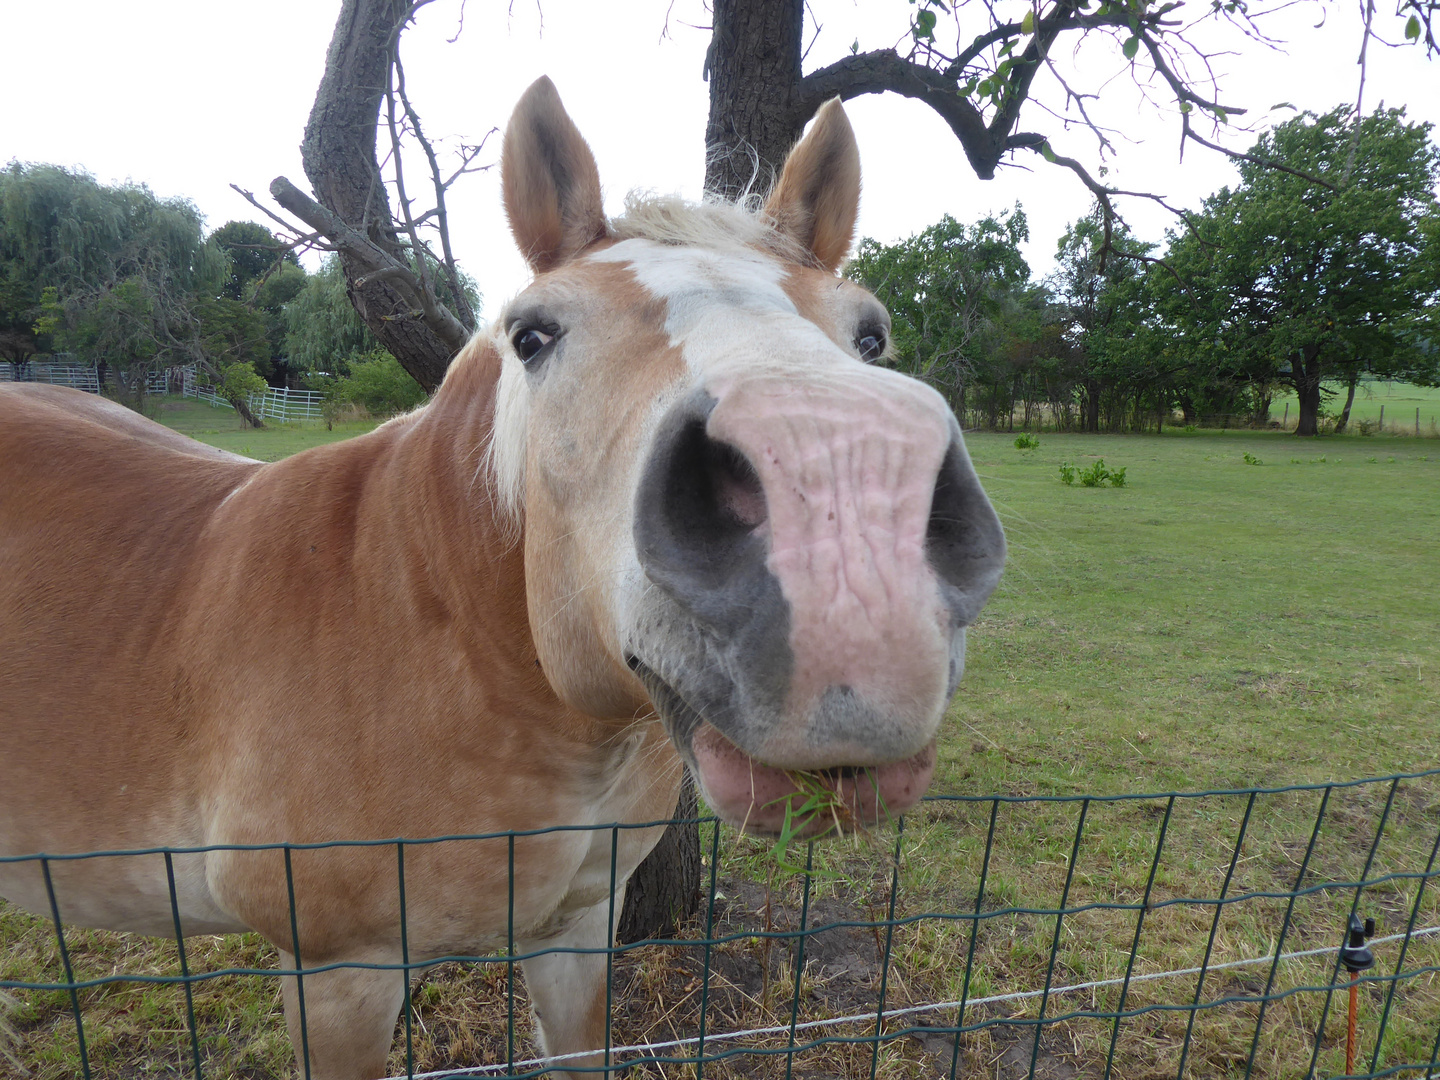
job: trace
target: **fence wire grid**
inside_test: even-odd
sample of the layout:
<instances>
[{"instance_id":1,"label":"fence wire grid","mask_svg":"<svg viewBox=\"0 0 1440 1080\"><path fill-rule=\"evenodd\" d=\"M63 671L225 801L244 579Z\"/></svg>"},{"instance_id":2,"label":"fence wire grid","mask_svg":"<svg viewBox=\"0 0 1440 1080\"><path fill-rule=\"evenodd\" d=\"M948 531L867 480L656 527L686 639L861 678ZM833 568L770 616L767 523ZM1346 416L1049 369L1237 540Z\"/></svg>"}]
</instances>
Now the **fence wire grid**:
<instances>
[{"instance_id":1,"label":"fence wire grid","mask_svg":"<svg viewBox=\"0 0 1440 1080\"><path fill-rule=\"evenodd\" d=\"M39 862L50 894L48 921L1 909L0 1071L42 1077L159 1075L290 1076L278 1013L278 977L312 975L341 966L406 971L413 981L389 1064L393 1078L534 1077L551 1074L711 1077L996 1077L1001 1078L1440 1077L1440 768L1422 772L1316 785L1123 795L931 795L909 816L861 843L831 840L778 849L701 817L704 891L699 915L675 937L592 950L518 951L513 943L497 954L412 958L406 950L398 963L307 965L295 922L295 864L326 848L391 849L404 946L406 852L450 844L512 860L517 840L558 831L608 831L612 848L626 824L439 837L10 856L0 862ZM282 852L296 951L295 968L280 970L253 941L239 956L220 939L180 939L174 858L225 850ZM132 938L66 927L50 872L59 862L115 856L165 859L177 937L136 950ZM519 963L544 951L598 952L606 955L608 1032L601 1066L537 1056ZM1374 919L1373 966L1352 975L1341 959L1351 921ZM235 1015L260 1000L269 1058L235 1034ZM1352 981L1358 1013L1346 1060Z\"/></svg>"}]
</instances>

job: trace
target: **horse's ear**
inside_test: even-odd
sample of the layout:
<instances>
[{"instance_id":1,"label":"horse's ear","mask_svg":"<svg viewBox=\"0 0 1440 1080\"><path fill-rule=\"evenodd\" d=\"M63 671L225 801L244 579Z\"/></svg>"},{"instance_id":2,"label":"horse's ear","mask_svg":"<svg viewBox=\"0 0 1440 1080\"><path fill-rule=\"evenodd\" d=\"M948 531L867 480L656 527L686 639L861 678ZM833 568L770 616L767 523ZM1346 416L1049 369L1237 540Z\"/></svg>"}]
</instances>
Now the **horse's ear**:
<instances>
[{"instance_id":1,"label":"horse's ear","mask_svg":"<svg viewBox=\"0 0 1440 1080\"><path fill-rule=\"evenodd\" d=\"M859 155L854 133L838 98L832 98L820 108L809 130L789 154L778 183L767 202L765 210L779 228L812 253L820 265L833 272L851 248L858 211L860 188Z\"/></svg>"},{"instance_id":2,"label":"horse's ear","mask_svg":"<svg viewBox=\"0 0 1440 1080\"><path fill-rule=\"evenodd\" d=\"M501 160L503 198L512 233L522 253L536 274L552 269L607 234L598 172L593 154L566 111L550 78L541 76L521 97L505 131Z\"/></svg>"}]
</instances>

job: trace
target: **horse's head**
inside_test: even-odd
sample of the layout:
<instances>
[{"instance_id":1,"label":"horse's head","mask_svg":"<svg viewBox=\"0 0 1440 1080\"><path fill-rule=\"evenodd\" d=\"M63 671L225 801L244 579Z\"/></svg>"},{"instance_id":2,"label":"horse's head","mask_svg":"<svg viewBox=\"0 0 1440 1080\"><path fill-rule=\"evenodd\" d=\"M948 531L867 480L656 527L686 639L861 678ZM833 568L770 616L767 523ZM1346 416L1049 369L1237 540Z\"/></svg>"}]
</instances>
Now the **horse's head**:
<instances>
[{"instance_id":1,"label":"horse's head","mask_svg":"<svg viewBox=\"0 0 1440 1080\"><path fill-rule=\"evenodd\" d=\"M1003 531L971 467L956 419L939 394L913 379L872 363L885 354L890 318L872 294L835 274L852 241L859 196L859 154L840 103L826 104L790 156L764 211L654 199L633 201L624 217L607 222L594 158L546 78L529 88L507 128L502 159L504 197L512 231L537 277L494 322L494 342L503 357L490 458L501 500L522 521L530 622L545 674L566 703L600 717L642 716L652 702L710 805L724 818L763 832L779 830L799 772L815 774L806 786L838 792L835 810L862 818L903 811L921 796L934 769L936 731L963 669L965 632L997 583L1004 557Z\"/></svg>"}]
</instances>

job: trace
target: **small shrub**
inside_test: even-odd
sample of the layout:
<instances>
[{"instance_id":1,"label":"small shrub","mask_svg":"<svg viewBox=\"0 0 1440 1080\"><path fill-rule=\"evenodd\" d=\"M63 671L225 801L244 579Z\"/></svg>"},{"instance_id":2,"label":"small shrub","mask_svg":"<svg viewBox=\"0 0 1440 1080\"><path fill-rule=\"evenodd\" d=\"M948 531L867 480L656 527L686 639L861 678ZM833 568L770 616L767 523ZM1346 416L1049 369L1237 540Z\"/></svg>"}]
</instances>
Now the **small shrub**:
<instances>
[{"instance_id":1,"label":"small shrub","mask_svg":"<svg viewBox=\"0 0 1440 1080\"><path fill-rule=\"evenodd\" d=\"M1112 470L1107 467L1102 459L1098 459L1084 470L1070 463L1061 463L1059 467L1060 481L1070 487L1078 480L1081 485L1087 487L1102 487L1108 485L1116 488L1126 486L1126 468L1122 467Z\"/></svg>"},{"instance_id":2,"label":"small shrub","mask_svg":"<svg viewBox=\"0 0 1440 1080\"><path fill-rule=\"evenodd\" d=\"M1033 450L1038 448L1040 444L1038 438L1032 434L1027 432L1023 432L1014 439L1014 446L1019 450Z\"/></svg>"},{"instance_id":3,"label":"small shrub","mask_svg":"<svg viewBox=\"0 0 1440 1080\"><path fill-rule=\"evenodd\" d=\"M1263 465L1263 461L1253 454L1247 451L1243 453L1243 460L1247 465L1258 466Z\"/></svg>"},{"instance_id":4,"label":"small shrub","mask_svg":"<svg viewBox=\"0 0 1440 1080\"><path fill-rule=\"evenodd\" d=\"M1193 434L1197 433L1198 429L1196 425L1192 423L1187 423L1183 428L1184 433L1189 434Z\"/></svg>"},{"instance_id":5,"label":"small shrub","mask_svg":"<svg viewBox=\"0 0 1440 1080\"><path fill-rule=\"evenodd\" d=\"M426 399L425 391L393 356L378 350L365 359L358 358L350 362L350 376L336 380L329 392L329 399L339 404L359 404L375 416L386 416L405 411L422 404Z\"/></svg>"},{"instance_id":6,"label":"small shrub","mask_svg":"<svg viewBox=\"0 0 1440 1080\"><path fill-rule=\"evenodd\" d=\"M1357 420L1356 424L1359 434L1366 437L1375 435L1381 428L1377 420L1368 418Z\"/></svg>"}]
</instances>

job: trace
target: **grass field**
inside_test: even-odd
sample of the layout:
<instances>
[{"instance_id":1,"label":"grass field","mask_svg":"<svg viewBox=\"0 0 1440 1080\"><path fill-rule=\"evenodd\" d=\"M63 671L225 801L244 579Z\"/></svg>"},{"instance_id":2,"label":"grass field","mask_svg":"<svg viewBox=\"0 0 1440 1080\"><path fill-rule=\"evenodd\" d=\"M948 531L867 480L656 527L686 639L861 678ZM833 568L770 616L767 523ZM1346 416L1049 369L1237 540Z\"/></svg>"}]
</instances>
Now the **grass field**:
<instances>
[{"instance_id":1,"label":"grass field","mask_svg":"<svg viewBox=\"0 0 1440 1080\"><path fill-rule=\"evenodd\" d=\"M1385 433L1414 436L1416 415L1418 409L1422 436L1435 437L1440 430L1440 388L1416 386L1405 382L1378 382L1358 385L1351 412L1352 421L1368 420L1378 424L1383 418ZM1275 398L1272 406L1272 419L1279 421L1285 417L1287 404L1290 426L1294 424L1298 415L1297 400L1293 393ZM1338 414L1344 404L1345 392L1342 386L1338 395L1328 398L1322 406L1327 413Z\"/></svg>"},{"instance_id":2,"label":"grass field","mask_svg":"<svg viewBox=\"0 0 1440 1080\"><path fill-rule=\"evenodd\" d=\"M170 428L224 450L265 461L278 460L314 446L349 438L373 429L379 421L366 420L337 423L330 430L321 422L280 423L267 420L265 429L252 429L245 426L233 409L213 407L199 400L168 395L151 401L155 408L155 418Z\"/></svg>"},{"instance_id":3,"label":"grass field","mask_svg":"<svg viewBox=\"0 0 1440 1080\"><path fill-rule=\"evenodd\" d=\"M1038 450L1018 451L1010 437L976 432L967 439L977 467L1008 528L1012 558L1001 588L970 635L968 671L945 726L934 792L955 795L1070 795L1202 790L1352 779L1440 765L1440 442L1379 435L1302 441L1274 431L1155 436L1041 436ZM1057 940L1056 984L1123 975L1133 946L1137 975L1199 964L1215 908L1167 902L1220 895L1246 799L1220 795L1168 807L1165 800L1087 805L1083 843L1075 842L1080 803L999 803L984 908L995 913L975 939L971 996L1041 988ZM1423 870L1440 821L1440 783L1337 789L1316 831L1319 792L1260 797L1232 878L1229 895L1356 879L1371 856L1371 874ZM973 911L992 803L941 801L906 819L896 917ZM186 1075L183 999L176 987L117 986L82 994L97 1076ZM443 967L413 995L418 1070L504 1059L502 969ZM275 980L232 978L197 986L197 1008L208 1075L264 1080L289 1075ZM616 1043L694 1033L700 989L698 949L675 944L624 955L617 963ZM1033 1055L1039 1077L1102 1076L1114 1022L1077 1017L1048 1028L1037 1049L1022 1027L996 1027L964 1036L961 1076L1025 1077ZM790 948L742 936L713 955L710 1031L788 1022L795 974ZM873 1011L884 931L842 926L810 940L799 1020ZM767 846L723 833L717 925L736 933L795 925L803 882L775 866ZM924 918L895 930L887 1006L958 999L970 946L969 923ZM868 846L817 845L810 922L871 922L886 915L893 829ZM76 1075L75 1034L63 993L18 994L10 1008L12 1066L49 1080ZM1175 1077L1188 1014L1161 1010L1127 1021L1115 1044L1113 1076L1141 1080ZM1305 1076L1323 998L1300 994L1272 1005L1255 1060L1255 1077ZM1258 1012L1244 1001L1197 1016L1186 1076L1243 1076ZM175 973L175 944L76 931L69 944L81 978L117 971ZM1380 1062L1427 1059L1440 1017L1440 983L1432 972L1399 992ZM1258 897L1223 909L1211 962L1261 957L1274 948L1287 903ZM0 978L56 977L59 957L46 923L0 907ZM213 444L268 459L329 431L221 431L187 404L162 418ZM1322 889L1294 903L1286 950L1335 946L1354 891ZM921 1033L882 1047L878 1076L945 1076L953 1039ZM252 936L193 941L191 969L274 964L268 946ZM796 1059L802 1076L869 1076L870 1047L832 1043ZM1417 896L1414 878L1367 888L1362 907L1390 934L1402 928ZM1098 458L1127 470L1124 488L1065 487L1057 475L1061 461L1085 465ZM1132 987L1126 1008L1187 1003L1195 984L1158 981ZM706 1076L784 1076L784 1057L731 1059L706 1069ZM1266 967L1214 975L1206 997L1260 993ZM1328 983L1327 960L1280 964L1275 988ZM1113 987L1053 1002L1047 1014L1118 1007ZM1367 1062L1384 992L1362 993L1361 1045ZM966 1020L1035 1018L1032 999L973 1010ZM1334 1012L1320 1051L1320 1075L1341 1073ZM1440 965L1438 938L1411 944L1406 965ZM1069 875L1069 906L1100 904L1063 921L1032 911L1055 908ZM1440 925L1440 887L1419 907L1417 926ZM1397 943L1376 948L1383 969L1395 966ZM874 1028L855 1023L832 1033L859 1037ZM1386 837L1370 850L1382 813ZM953 1009L927 1022L954 1023Z\"/></svg>"}]
</instances>

